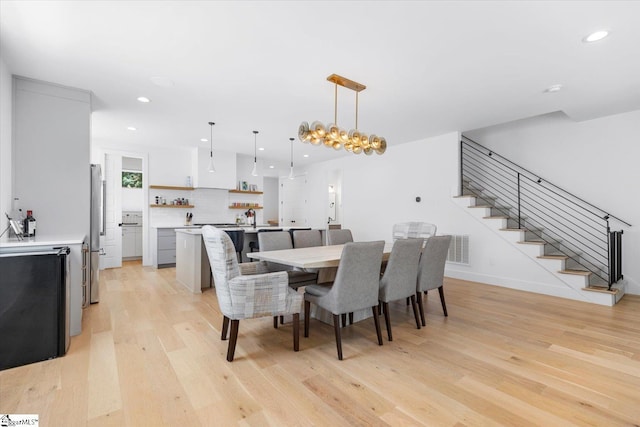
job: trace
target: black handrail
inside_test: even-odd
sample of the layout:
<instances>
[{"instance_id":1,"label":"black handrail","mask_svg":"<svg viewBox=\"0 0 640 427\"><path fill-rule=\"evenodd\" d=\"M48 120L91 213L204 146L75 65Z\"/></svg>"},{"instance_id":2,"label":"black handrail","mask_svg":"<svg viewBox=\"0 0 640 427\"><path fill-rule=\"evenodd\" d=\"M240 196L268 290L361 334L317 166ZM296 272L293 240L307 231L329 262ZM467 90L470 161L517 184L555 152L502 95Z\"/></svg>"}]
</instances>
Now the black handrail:
<instances>
[{"instance_id":1,"label":"black handrail","mask_svg":"<svg viewBox=\"0 0 640 427\"><path fill-rule=\"evenodd\" d=\"M523 229L546 242L552 252L563 254L575 263L585 268L607 283L610 289L611 285L623 277L621 270L622 231L610 231L609 220L614 219L627 226L631 224L576 196L468 138L463 136L461 140L460 153L461 170L460 195L467 191L488 202L494 210L509 218L508 225L517 222L517 228Z\"/></svg>"},{"instance_id":2,"label":"black handrail","mask_svg":"<svg viewBox=\"0 0 640 427\"><path fill-rule=\"evenodd\" d=\"M590 207L604 214L602 217L605 219L613 218L631 228L631 224L606 211L559 187L547 180L542 178L537 174L535 174L511 161L492 150L490 150L469 138L463 135L462 140L475 145L483 149L488 151L488 156L495 158L498 157L511 165L511 167L505 164L502 165L516 172L525 173L536 179L538 183L544 183L548 186L552 186L562 193L581 202L581 203ZM477 147L469 146L479 151ZM598 215L595 212L594 215Z\"/></svg>"}]
</instances>

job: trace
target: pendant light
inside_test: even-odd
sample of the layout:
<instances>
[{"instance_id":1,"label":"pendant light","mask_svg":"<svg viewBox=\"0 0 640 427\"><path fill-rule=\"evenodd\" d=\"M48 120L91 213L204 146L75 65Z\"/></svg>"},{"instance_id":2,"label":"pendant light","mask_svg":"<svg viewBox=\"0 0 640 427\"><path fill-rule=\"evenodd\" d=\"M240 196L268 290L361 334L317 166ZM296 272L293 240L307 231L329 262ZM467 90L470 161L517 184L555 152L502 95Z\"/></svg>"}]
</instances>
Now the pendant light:
<instances>
[{"instance_id":1,"label":"pendant light","mask_svg":"<svg viewBox=\"0 0 640 427\"><path fill-rule=\"evenodd\" d=\"M210 173L214 173L215 169L213 161L212 148L212 132L213 126L216 124L213 122L207 122L210 126L211 131L210 138L210 159L209 163L208 170Z\"/></svg>"},{"instance_id":2,"label":"pendant light","mask_svg":"<svg viewBox=\"0 0 640 427\"><path fill-rule=\"evenodd\" d=\"M253 132L254 136L254 158L253 169L251 173L252 176L258 176L257 167L257 137L258 131L254 130Z\"/></svg>"},{"instance_id":3,"label":"pendant light","mask_svg":"<svg viewBox=\"0 0 640 427\"><path fill-rule=\"evenodd\" d=\"M294 179L294 175L293 156L293 144L294 138L289 138L291 144L291 148L290 167L290 172L288 177L291 181L292 180Z\"/></svg>"}]
</instances>

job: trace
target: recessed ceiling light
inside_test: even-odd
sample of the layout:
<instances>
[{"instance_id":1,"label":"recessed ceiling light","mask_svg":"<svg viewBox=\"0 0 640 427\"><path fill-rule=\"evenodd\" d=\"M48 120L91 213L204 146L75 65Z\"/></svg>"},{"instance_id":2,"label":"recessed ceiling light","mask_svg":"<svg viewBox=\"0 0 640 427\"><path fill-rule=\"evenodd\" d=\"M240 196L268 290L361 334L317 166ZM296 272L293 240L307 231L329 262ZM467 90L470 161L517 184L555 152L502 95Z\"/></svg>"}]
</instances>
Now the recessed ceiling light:
<instances>
[{"instance_id":1,"label":"recessed ceiling light","mask_svg":"<svg viewBox=\"0 0 640 427\"><path fill-rule=\"evenodd\" d=\"M304 154L303 157L307 158L310 156L308 154Z\"/></svg>"},{"instance_id":2,"label":"recessed ceiling light","mask_svg":"<svg viewBox=\"0 0 640 427\"><path fill-rule=\"evenodd\" d=\"M200 141L203 142L208 142L208 139L204 138L201 138Z\"/></svg>"},{"instance_id":3,"label":"recessed ceiling light","mask_svg":"<svg viewBox=\"0 0 640 427\"><path fill-rule=\"evenodd\" d=\"M603 39L609 35L609 32L605 30L599 30L601 31L597 31L590 34L584 38L583 37L583 42L587 43L594 42L598 41Z\"/></svg>"},{"instance_id":4,"label":"recessed ceiling light","mask_svg":"<svg viewBox=\"0 0 640 427\"><path fill-rule=\"evenodd\" d=\"M259 151L263 151L266 149L263 147L258 148Z\"/></svg>"},{"instance_id":5,"label":"recessed ceiling light","mask_svg":"<svg viewBox=\"0 0 640 427\"><path fill-rule=\"evenodd\" d=\"M556 84L551 86L550 86L543 91L546 93L550 93L557 92L561 90L563 86L560 84Z\"/></svg>"},{"instance_id":6,"label":"recessed ceiling light","mask_svg":"<svg viewBox=\"0 0 640 427\"><path fill-rule=\"evenodd\" d=\"M169 88L174 86L174 82L168 78L163 76L154 76L149 79L156 85L162 87Z\"/></svg>"},{"instance_id":7,"label":"recessed ceiling light","mask_svg":"<svg viewBox=\"0 0 640 427\"><path fill-rule=\"evenodd\" d=\"M137 100L142 103L149 103L150 101L150 99L146 97L142 96L140 97L138 97Z\"/></svg>"},{"instance_id":8,"label":"recessed ceiling light","mask_svg":"<svg viewBox=\"0 0 640 427\"><path fill-rule=\"evenodd\" d=\"M269 167L270 169L274 169L274 165L270 165Z\"/></svg>"},{"instance_id":9,"label":"recessed ceiling light","mask_svg":"<svg viewBox=\"0 0 640 427\"><path fill-rule=\"evenodd\" d=\"M135 131L138 129L132 126L128 126L127 129L131 131Z\"/></svg>"}]
</instances>

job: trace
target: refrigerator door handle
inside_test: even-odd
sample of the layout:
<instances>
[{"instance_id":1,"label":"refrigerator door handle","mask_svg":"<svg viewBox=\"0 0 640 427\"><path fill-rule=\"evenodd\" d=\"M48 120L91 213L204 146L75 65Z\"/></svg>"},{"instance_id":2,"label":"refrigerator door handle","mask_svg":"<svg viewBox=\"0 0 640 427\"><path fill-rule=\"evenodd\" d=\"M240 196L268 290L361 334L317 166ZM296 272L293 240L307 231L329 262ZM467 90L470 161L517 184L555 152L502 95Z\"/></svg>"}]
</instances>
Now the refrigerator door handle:
<instances>
[{"instance_id":1,"label":"refrigerator door handle","mask_svg":"<svg viewBox=\"0 0 640 427\"><path fill-rule=\"evenodd\" d=\"M101 225L100 236L104 236L106 231L106 180L102 180L102 218Z\"/></svg>"}]
</instances>

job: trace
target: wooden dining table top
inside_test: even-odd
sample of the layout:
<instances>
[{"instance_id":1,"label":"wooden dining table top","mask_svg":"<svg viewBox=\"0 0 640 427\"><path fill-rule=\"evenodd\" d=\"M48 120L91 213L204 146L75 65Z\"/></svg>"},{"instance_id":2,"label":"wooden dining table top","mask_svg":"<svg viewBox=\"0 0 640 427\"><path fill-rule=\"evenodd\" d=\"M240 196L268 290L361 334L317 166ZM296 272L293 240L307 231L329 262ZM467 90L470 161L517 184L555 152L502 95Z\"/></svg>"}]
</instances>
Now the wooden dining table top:
<instances>
[{"instance_id":1,"label":"wooden dining table top","mask_svg":"<svg viewBox=\"0 0 640 427\"><path fill-rule=\"evenodd\" d=\"M330 246L321 246L270 251L250 252L245 254L249 258L302 268L325 268L338 267L344 245L332 245ZM394 243L385 242L383 253L383 260L388 260L393 244Z\"/></svg>"}]
</instances>

